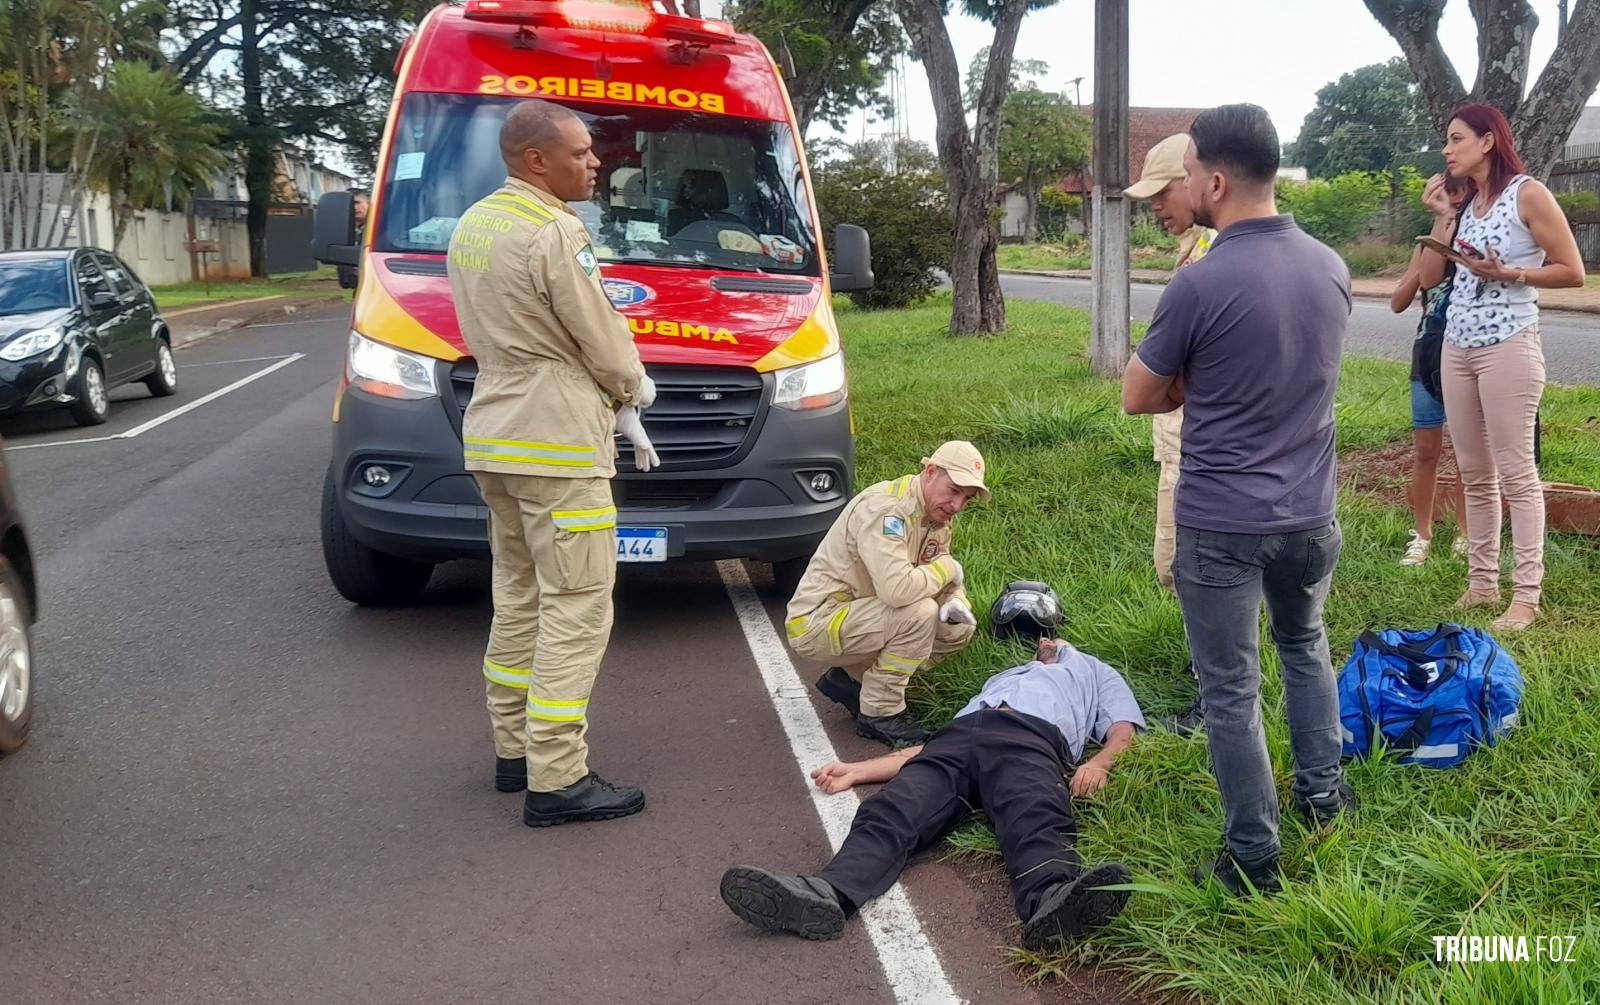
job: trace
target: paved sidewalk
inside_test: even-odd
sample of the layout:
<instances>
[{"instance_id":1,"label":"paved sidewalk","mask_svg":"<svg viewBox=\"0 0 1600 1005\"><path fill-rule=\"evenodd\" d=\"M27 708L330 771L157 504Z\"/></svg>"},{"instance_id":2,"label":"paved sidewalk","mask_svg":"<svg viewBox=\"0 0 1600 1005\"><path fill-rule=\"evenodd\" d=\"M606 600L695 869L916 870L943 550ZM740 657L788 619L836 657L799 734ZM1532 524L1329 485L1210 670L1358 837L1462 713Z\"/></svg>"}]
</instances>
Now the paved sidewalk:
<instances>
[{"instance_id":1,"label":"paved sidewalk","mask_svg":"<svg viewBox=\"0 0 1600 1005\"><path fill-rule=\"evenodd\" d=\"M295 298L284 294L162 312L173 335L173 347L180 348L221 333L269 321L320 307L333 311L340 310L349 311L349 300L325 297L309 297Z\"/></svg>"},{"instance_id":2,"label":"paved sidewalk","mask_svg":"<svg viewBox=\"0 0 1600 1005\"><path fill-rule=\"evenodd\" d=\"M1539 300L1541 308L1548 310L1600 314L1600 288L1587 287L1583 289L1541 290ZM1396 277L1354 277L1352 281L1352 291L1355 296L1368 299L1389 300L1396 281ZM1001 269L1001 273L1079 279L1090 279L1092 273L1087 270ZM1132 281L1138 283L1165 285L1173 274L1165 271L1135 269L1130 272Z\"/></svg>"}]
</instances>

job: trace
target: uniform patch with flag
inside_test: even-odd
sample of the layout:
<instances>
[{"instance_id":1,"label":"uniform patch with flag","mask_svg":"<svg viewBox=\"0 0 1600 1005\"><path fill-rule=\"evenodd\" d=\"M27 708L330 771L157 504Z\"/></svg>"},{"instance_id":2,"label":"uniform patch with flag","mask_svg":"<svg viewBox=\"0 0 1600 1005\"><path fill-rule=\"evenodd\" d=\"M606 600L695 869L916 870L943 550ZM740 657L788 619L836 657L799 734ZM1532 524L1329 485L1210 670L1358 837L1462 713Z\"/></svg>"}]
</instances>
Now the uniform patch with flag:
<instances>
[{"instance_id":1,"label":"uniform patch with flag","mask_svg":"<svg viewBox=\"0 0 1600 1005\"><path fill-rule=\"evenodd\" d=\"M597 259L590 244L586 244L576 255L575 259L586 274L592 275L597 266Z\"/></svg>"},{"instance_id":2,"label":"uniform patch with flag","mask_svg":"<svg viewBox=\"0 0 1600 1005\"><path fill-rule=\"evenodd\" d=\"M904 538L906 533L906 525L904 520L897 516L888 516L883 519L882 529L884 536L891 538Z\"/></svg>"}]
</instances>

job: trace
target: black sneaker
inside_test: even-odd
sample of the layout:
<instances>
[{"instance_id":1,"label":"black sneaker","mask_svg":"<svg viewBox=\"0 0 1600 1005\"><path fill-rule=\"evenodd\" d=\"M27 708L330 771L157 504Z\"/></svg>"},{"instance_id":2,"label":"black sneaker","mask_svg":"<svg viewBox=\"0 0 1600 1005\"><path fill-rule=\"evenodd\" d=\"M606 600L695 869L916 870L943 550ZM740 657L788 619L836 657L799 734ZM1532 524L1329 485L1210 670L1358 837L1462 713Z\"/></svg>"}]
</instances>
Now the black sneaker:
<instances>
[{"instance_id":1,"label":"black sneaker","mask_svg":"<svg viewBox=\"0 0 1600 1005\"><path fill-rule=\"evenodd\" d=\"M1079 937L1107 924L1121 912L1129 898L1129 891L1094 889L1099 887L1129 883L1131 875L1127 867L1119 862L1107 862L1080 874L1076 879L1058 884L1044 894L1039 907L1023 927L1023 943L1026 948L1037 951L1051 943Z\"/></svg>"},{"instance_id":2,"label":"black sneaker","mask_svg":"<svg viewBox=\"0 0 1600 1005\"><path fill-rule=\"evenodd\" d=\"M837 894L829 884L818 878L775 873L752 867L734 867L725 872L720 883L720 895L727 906L742 920L764 931L783 931L811 940L831 940L841 936L845 920L845 912Z\"/></svg>"},{"instance_id":3,"label":"black sneaker","mask_svg":"<svg viewBox=\"0 0 1600 1005\"><path fill-rule=\"evenodd\" d=\"M1204 716L1203 707L1200 699L1197 696L1190 706L1175 715L1163 718L1160 723L1167 731L1180 736L1190 736L1204 728Z\"/></svg>"},{"instance_id":4,"label":"black sneaker","mask_svg":"<svg viewBox=\"0 0 1600 1005\"><path fill-rule=\"evenodd\" d=\"M494 775L495 787L499 792L513 792L527 790L527 772L525 757L509 758L496 757L495 776Z\"/></svg>"},{"instance_id":5,"label":"black sneaker","mask_svg":"<svg viewBox=\"0 0 1600 1005\"><path fill-rule=\"evenodd\" d=\"M861 684L850 677L842 667L832 667L816 681L815 688L823 695L848 710L852 716L860 716L860 700Z\"/></svg>"},{"instance_id":6,"label":"black sneaker","mask_svg":"<svg viewBox=\"0 0 1600 1005\"><path fill-rule=\"evenodd\" d=\"M883 716L857 715L857 734L892 746L903 744L913 745L925 743L932 734L915 720L907 710L893 715Z\"/></svg>"},{"instance_id":7,"label":"black sneaker","mask_svg":"<svg viewBox=\"0 0 1600 1005\"><path fill-rule=\"evenodd\" d=\"M596 773L591 772L577 782L565 788L551 792L529 791L526 796L523 820L529 827L544 827L573 822L598 821L613 819L637 813L645 807L645 795L637 785L608 783Z\"/></svg>"},{"instance_id":8,"label":"black sneaker","mask_svg":"<svg viewBox=\"0 0 1600 1005\"><path fill-rule=\"evenodd\" d=\"M1294 795L1293 806L1312 829L1320 829L1331 826L1341 814L1353 814L1359 809L1359 798L1347 783L1340 781L1335 790L1309 797Z\"/></svg>"},{"instance_id":9,"label":"black sneaker","mask_svg":"<svg viewBox=\"0 0 1600 1005\"><path fill-rule=\"evenodd\" d=\"M1214 879L1229 892L1236 896L1248 896L1254 893L1281 893L1279 865L1276 857L1258 864L1247 865L1236 860L1230 851L1225 850L1217 858L1204 862L1195 870L1196 885L1205 886L1208 881Z\"/></svg>"}]
</instances>

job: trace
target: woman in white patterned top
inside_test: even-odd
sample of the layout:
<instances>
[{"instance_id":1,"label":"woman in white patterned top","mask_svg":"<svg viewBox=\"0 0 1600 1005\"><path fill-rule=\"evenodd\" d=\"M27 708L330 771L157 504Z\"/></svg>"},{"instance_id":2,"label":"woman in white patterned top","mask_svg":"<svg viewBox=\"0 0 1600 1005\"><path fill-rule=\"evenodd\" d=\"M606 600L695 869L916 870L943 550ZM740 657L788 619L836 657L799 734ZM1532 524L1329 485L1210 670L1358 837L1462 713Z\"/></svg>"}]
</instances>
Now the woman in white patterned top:
<instances>
[{"instance_id":1,"label":"woman in white patterned top","mask_svg":"<svg viewBox=\"0 0 1600 1005\"><path fill-rule=\"evenodd\" d=\"M1458 219L1446 196L1442 174L1429 180L1422 200L1434 216L1433 238L1450 247L1457 264L1447 317L1441 371L1445 405L1464 488L1469 584L1459 603L1464 607L1497 604L1500 598L1499 559L1502 491L1510 508L1515 559L1512 602L1493 627L1503 632L1524 629L1540 615L1545 521L1542 486L1534 457L1534 426L1546 376L1538 328L1538 288L1581 287L1586 280L1580 252L1562 211L1545 185L1525 174L1504 115L1492 106L1477 104L1458 108L1448 127L1444 152L1449 176L1469 181L1470 201ZM1428 251L1419 263L1421 284L1429 288L1444 279L1445 257Z\"/></svg>"}]
</instances>

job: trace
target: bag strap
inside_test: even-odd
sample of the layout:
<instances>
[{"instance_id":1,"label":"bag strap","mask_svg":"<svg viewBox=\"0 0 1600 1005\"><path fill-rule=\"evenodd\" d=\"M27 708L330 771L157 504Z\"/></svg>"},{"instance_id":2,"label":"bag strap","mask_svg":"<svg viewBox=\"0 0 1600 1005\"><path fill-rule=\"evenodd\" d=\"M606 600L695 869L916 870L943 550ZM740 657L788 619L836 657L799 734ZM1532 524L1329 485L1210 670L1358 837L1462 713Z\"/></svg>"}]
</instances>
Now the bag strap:
<instances>
[{"instance_id":1,"label":"bag strap","mask_svg":"<svg viewBox=\"0 0 1600 1005\"><path fill-rule=\"evenodd\" d=\"M1414 752L1428 737L1436 711L1431 705L1423 708L1403 734L1388 742L1389 748L1396 753L1407 754Z\"/></svg>"},{"instance_id":2,"label":"bag strap","mask_svg":"<svg viewBox=\"0 0 1600 1005\"><path fill-rule=\"evenodd\" d=\"M1392 644L1370 629L1363 632L1358 641L1361 645L1399 660L1406 664L1404 674L1409 684L1420 691L1429 686L1429 672L1424 665L1433 664L1438 670L1435 686L1443 683L1455 675L1458 666L1465 654L1461 646L1452 644L1450 653L1437 657L1427 652L1426 646L1442 639L1452 638L1464 632L1459 625L1441 624L1433 636L1423 645L1406 643Z\"/></svg>"}]
</instances>

